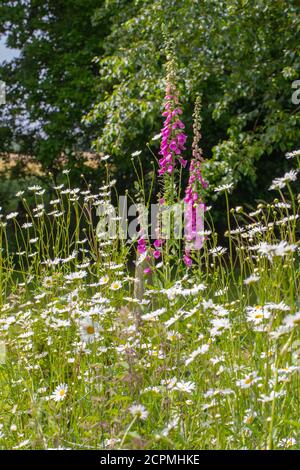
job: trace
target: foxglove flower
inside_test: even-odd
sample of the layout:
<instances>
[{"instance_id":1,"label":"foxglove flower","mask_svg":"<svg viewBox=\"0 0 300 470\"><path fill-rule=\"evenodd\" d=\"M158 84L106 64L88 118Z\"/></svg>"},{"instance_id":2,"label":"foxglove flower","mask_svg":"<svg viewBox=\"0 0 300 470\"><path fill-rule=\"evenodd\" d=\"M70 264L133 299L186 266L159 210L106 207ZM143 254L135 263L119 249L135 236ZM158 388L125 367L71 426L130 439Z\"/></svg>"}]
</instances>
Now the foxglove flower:
<instances>
[{"instance_id":1,"label":"foxglove flower","mask_svg":"<svg viewBox=\"0 0 300 470\"><path fill-rule=\"evenodd\" d=\"M167 67L167 80L164 108L162 115L164 119L163 127L161 131L161 140L159 166L158 176L165 176L164 183L165 184L163 198L159 200L161 207L167 203L173 203L174 199L174 181L172 178L176 168L185 167L188 161L183 157L183 153L186 149L185 145L187 137L184 132L185 126L181 119L183 112L180 106L176 84L176 68L175 55L173 50L169 49L169 53ZM157 260L161 258L161 250L163 243L162 237L158 233L157 239L154 243L153 257Z\"/></svg>"},{"instance_id":2,"label":"foxglove flower","mask_svg":"<svg viewBox=\"0 0 300 470\"><path fill-rule=\"evenodd\" d=\"M173 173L177 163L184 167L186 166L187 162L182 156L182 152L186 150L185 145L187 138L183 130L185 126L180 118L182 114L182 110L179 103L178 94L175 83L175 61L172 56L168 63L168 70L166 92L164 110L162 114L165 119L163 127L161 131L162 141L161 139L159 166L159 175L169 174L170 175Z\"/></svg>"},{"instance_id":3,"label":"foxglove flower","mask_svg":"<svg viewBox=\"0 0 300 470\"><path fill-rule=\"evenodd\" d=\"M198 144L201 138L200 108L201 110L200 97L197 97L195 105L193 131L194 129L194 137L192 147L192 159L190 164L188 185L185 192L185 196L184 200L185 204L185 228L186 248L185 255L183 259L185 264L189 267L192 263L190 256L191 248L198 250L203 246L203 236L199 232L203 231L203 214L206 208L204 203L202 202L201 193L209 186L203 178L201 170L202 163L204 159L202 155L202 151Z\"/></svg>"}]
</instances>

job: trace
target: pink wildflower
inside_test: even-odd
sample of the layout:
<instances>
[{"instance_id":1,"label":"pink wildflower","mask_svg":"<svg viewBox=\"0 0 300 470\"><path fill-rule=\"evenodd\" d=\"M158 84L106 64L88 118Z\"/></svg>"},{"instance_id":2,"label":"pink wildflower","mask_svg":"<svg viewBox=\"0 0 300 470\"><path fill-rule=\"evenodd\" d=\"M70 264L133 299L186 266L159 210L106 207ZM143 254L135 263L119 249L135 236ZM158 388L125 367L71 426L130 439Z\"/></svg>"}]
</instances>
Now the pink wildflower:
<instances>
[{"instance_id":1,"label":"pink wildflower","mask_svg":"<svg viewBox=\"0 0 300 470\"><path fill-rule=\"evenodd\" d=\"M156 241L155 239L154 246L156 248L160 248L162 246L163 242L162 240L158 239Z\"/></svg>"},{"instance_id":2,"label":"pink wildflower","mask_svg":"<svg viewBox=\"0 0 300 470\"><path fill-rule=\"evenodd\" d=\"M185 213L186 217L185 234L188 246L194 249L200 249L203 244L203 235L199 235L199 231L203 229L203 213L206 208L205 204L201 201L201 194L208 186L207 182L202 178L201 167L203 160L202 151L199 146L199 142L201 137L200 128L201 130L200 119L200 99L198 96L195 103L194 122L193 128L194 130L194 138L192 146L193 150L192 154L193 156L189 170L190 174L187 188L186 188L184 201L185 203ZM190 252L190 248L185 251L184 262L188 267L193 263L189 256Z\"/></svg>"},{"instance_id":3,"label":"pink wildflower","mask_svg":"<svg viewBox=\"0 0 300 470\"><path fill-rule=\"evenodd\" d=\"M146 240L144 238L140 238L138 241L137 252L138 250L139 254L143 254L147 251L147 247Z\"/></svg>"},{"instance_id":4,"label":"pink wildflower","mask_svg":"<svg viewBox=\"0 0 300 470\"><path fill-rule=\"evenodd\" d=\"M191 267L193 262L191 258L186 254L185 254L183 258L183 260L185 264L187 267Z\"/></svg>"},{"instance_id":5,"label":"pink wildflower","mask_svg":"<svg viewBox=\"0 0 300 470\"><path fill-rule=\"evenodd\" d=\"M175 84L175 78L174 65L169 64L169 72L167 78L167 83L164 110L162 114L165 118L163 127L161 131L162 140L161 141L160 154L162 157L159 161L159 175L161 176L167 173L167 174L171 175L175 169L177 161L183 166L185 166L185 160L181 157L182 153L185 149L185 144L187 137L184 133L183 130L185 126L178 116L182 114L182 109L177 105L179 104L178 95Z\"/></svg>"}]
</instances>

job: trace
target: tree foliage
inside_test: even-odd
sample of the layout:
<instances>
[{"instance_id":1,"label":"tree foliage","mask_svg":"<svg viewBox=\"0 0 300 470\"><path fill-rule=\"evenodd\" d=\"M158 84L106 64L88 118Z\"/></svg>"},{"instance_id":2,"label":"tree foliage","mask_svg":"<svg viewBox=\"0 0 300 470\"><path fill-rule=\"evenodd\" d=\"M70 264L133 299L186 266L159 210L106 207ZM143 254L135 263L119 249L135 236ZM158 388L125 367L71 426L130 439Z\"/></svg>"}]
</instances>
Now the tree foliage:
<instances>
[{"instance_id":1,"label":"tree foliage","mask_svg":"<svg viewBox=\"0 0 300 470\"><path fill-rule=\"evenodd\" d=\"M255 192L262 179L256 176L271 178L275 171L281 172L283 163L282 153L300 144L300 121L299 108L291 102L293 80L299 77L299 36L300 28L299 5L298 1L268 0L261 1L233 0L228 1L212 0L174 0L167 2L160 0L144 0L127 3L120 14L116 16L111 33L105 45L105 54L99 58L99 95L93 110L88 117L90 122L98 121L102 130L96 142L99 149L105 147L121 159L126 158L129 152L142 145L160 129L160 108L164 91L164 42L162 38L162 25L175 40L180 68L177 74L187 117L191 115L192 104L197 92L203 95L203 144L210 161L206 165L207 178L211 183L247 181L248 190ZM115 8L116 1L108 1L95 17L100 21L107 10Z\"/></svg>"},{"instance_id":2,"label":"tree foliage","mask_svg":"<svg viewBox=\"0 0 300 470\"><path fill-rule=\"evenodd\" d=\"M0 15L2 22L0 31L5 34L9 46L20 50L20 56L0 67L0 75L7 85L7 105L2 108L0 135L1 140L0 151L13 151L12 142L16 144L19 152L34 156L40 160L44 167L52 169L57 159L63 154L67 156L71 164L79 155L81 150L89 150L92 138L96 136L94 126L87 127L81 121L84 114L88 112L95 96L97 71L92 61L94 56L103 53L103 41L109 30L109 24L93 23L92 18L95 8L100 5L98 0L28 0L16 2L11 0L2 0L0 8Z\"/></svg>"},{"instance_id":3,"label":"tree foliage","mask_svg":"<svg viewBox=\"0 0 300 470\"><path fill-rule=\"evenodd\" d=\"M233 181L238 184L239 191L244 192L246 182L247 196L259 195L259 191L276 172L280 173L284 165L283 152L296 148L300 140L299 107L292 103L292 83L300 76L299 45L300 21L298 1L270 0L169 0L72 0L30 0L19 2L3 0L0 11L3 22L0 30L8 35L8 45L21 49L21 56L0 69L1 75L8 84L8 104L2 122L0 151L10 146L12 139L21 144L21 151L37 156L49 168L62 152L69 155L71 162L75 151L89 148L93 139L97 150L112 153L119 177L130 175L130 154L136 150L144 149L144 162L147 169L150 155L146 147L148 141L157 153L157 142L150 139L158 133L161 125L161 105L164 92L165 62L165 46L162 32L163 28L175 41L179 66L178 82L188 130L191 134L191 120L193 103L197 93L202 94L203 110L203 147L208 161L205 167L206 177L212 185Z\"/></svg>"}]
</instances>

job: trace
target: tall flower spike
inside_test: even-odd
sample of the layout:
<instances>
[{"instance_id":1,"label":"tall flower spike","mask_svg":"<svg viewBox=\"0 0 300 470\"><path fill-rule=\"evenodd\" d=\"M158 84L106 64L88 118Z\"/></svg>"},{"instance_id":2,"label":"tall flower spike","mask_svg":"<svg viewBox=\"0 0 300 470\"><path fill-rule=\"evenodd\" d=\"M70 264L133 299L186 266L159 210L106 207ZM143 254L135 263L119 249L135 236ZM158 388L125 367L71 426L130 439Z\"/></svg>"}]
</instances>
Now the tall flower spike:
<instances>
[{"instance_id":1,"label":"tall flower spike","mask_svg":"<svg viewBox=\"0 0 300 470\"><path fill-rule=\"evenodd\" d=\"M201 137L201 119L200 115L201 109L201 101L200 96L197 96L195 103L195 108L193 116L194 120L193 125L193 131L194 135L192 147L192 158L189 171L189 178L188 185L185 192L185 196L184 200L185 204L185 235L186 243L185 254L183 259L185 264L188 266L192 266L192 259L190 258L191 250L199 250L203 244L203 236L199 232L203 231L203 215L206 208L202 198L203 190L207 189L208 184L203 178L201 170L202 163L204 159L202 154L202 150L199 145Z\"/></svg>"},{"instance_id":2,"label":"tall flower spike","mask_svg":"<svg viewBox=\"0 0 300 470\"><path fill-rule=\"evenodd\" d=\"M177 69L173 41L166 37L167 61L166 93L164 100L164 110L162 114L165 119L163 125L161 132L161 140L159 165L159 169L158 173L163 179L164 188L163 193L163 197L159 200L161 206L174 203L174 197L176 190L174 175L176 167L185 167L187 162L183 157L183 151L186 150L185 145L187 137L184 131L185 126L180 118L182 111L179 101L178 94L176 87L176 71ZM159 228L157 234L157 238L154 245L153 257L157 260L161 259L163 242Z\"/></svg>"},{"instance_id":3,"label":"tall flower spike","mask_svg":"<svg viewBox=\"0 0 300 470\"><path fill-rule=\"evenodd\" d=\"M166 174L172 175L174 171L177 161L181 166L185 167L187 162L182 156L182 152L186 149L185 144L187 138L183 130L185 127L179 116L183 113L179 103L178 93L176 87L176 64L175 55L172 44L169 40L168 46L167 63L167 79L164 109L162 114L165 118L163 127L161 131L162 141L161 139L159 166L159 176Z\"/></svg>"}]
</instances>

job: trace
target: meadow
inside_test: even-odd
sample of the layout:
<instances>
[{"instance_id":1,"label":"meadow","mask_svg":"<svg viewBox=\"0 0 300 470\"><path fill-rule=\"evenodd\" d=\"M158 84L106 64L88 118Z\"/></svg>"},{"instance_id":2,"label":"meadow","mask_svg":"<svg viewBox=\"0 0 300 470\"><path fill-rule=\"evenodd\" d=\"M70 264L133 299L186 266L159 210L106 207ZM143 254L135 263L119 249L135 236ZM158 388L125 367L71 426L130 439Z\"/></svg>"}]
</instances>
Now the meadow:
<instances>
[{"instance_id":1,"label":"meadow","mask_svg":"<svg viewBox=\"0 0 300 470\"><path fill-rule=\"evenodd\" d=\"M225 180L213 191L225 200L227 227L224 235L215 229L212 214L214 207L207 199L208 183L201 173L206 164L200 145L201 133L201 101L197 96L193 118L193 142L187 158L186 137L176 84L176 64L170 52L167 67L166 90L159 157L153 155L161 188L157 196L159 210L184 202L188 209L183 237L174 237L174 217L169 219L171 237L166 235L159 219L152 238L148 236L149 222L140 209L136 222L136 237L123 236L122 216L114 211L112 202L120 199L115 189L116 181L110 172L109 155L102 158L107 170L106 179L97 192L89 186L73 188L70 183L70 170L64 169L60 184L50 181L51 193L45 187L34 185L16 193L18 211L0 213L0 449L300 449L299 399L300 343L299 253L298 226L300 196L296 187L300 163L300 150L286 153L289 170L281 177L275 178L268 190L275 194L272 202L260 202L252 208L231 207L230 196L235 182ZM136 172L136 182L130 182L127 195L147 210L150 206L153 185L146 188L139 152L131 155ZM190 175L182 197L182 174L188 171ZM119 229L113 234L106 228L111 224Z\"/></svg>"},{"instance_id":2,"label":"meadow","mask_svg":"<svg viewBox=\"0 0 300 470\"><path fill-rule=\"evenodd\" d=\"M26 216L20 221L17 213L1 214L0 233L1 334L0 399L1 449L40 449L59 448L82 449L274 449L299 448L299 371L300 367L299 306L299 246L296 239L299 210L299 196L292 187L297 176L299 151L288 154L291 170L272 184L276 197L271 204L261 203L248 213L242 207L228 208L229 229L226 234L229 248L221 247L209 217L210 207L206 212L205 241L196 261L190 266L162 258L148 278L136 280L128 262L136 243L120 239L98 239L92 213L98 206L110 199L114 182L109 180L96 194L62 185L55 188L56 196L45 209L45 190L37 186L28 188L28 194L34 194L36 205L32 209L27 205L26 194L17 194ZM141 297L135 299L136 285L141 281L143 285ZM220 191L230 200L230 187L220 187ZM6 235L13 226L14 240Z\"/></svg>"}]
</instances>

